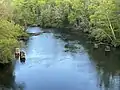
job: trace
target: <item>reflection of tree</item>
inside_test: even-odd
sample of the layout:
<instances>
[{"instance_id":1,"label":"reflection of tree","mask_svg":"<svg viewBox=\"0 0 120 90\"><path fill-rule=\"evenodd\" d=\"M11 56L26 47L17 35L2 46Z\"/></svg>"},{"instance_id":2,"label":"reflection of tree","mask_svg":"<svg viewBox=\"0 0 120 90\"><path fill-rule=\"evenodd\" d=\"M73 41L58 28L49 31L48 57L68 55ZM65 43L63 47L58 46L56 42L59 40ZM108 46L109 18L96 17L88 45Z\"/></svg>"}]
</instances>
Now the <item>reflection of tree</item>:
<instances>
[{"instance_id":1,"label":"reflection of tree","mask_svg":"<svg viewBox=\"0 0 120 90\"><path fill-rule=\"evenodd\" d=\"M12 75L13 69L12 65L6 65L6 67L2 68L4 67L1 68L0 73L0 85L3 86L10 87L12 82L14 81L14 76Z\"/></svg>"},{"instance_id":2,"label":"reflection of tree","mask_svg":"<svg viewBox=\"0 0 120 90\"><path fill-rule=\"evenodd\" d=\"M65 33L58 31L60 32L55 32L54 37L55 35L55 38L63 40L65 43L65 44L64 48L65 52L69 52L74 53L80 52L80 51L82 48L81 44L79 44L79 38L76 39L76 37L71 37L71 35L66 32L63 32Z\"/></svg>"},{"instance_id":3,"label":"reflection of tree","mask_svg":"<svg viewBox=\"0 0 120 90\"><path fill-rule=\"evenodd\" d=\"M58 40L58 38L62 40L66 43L65 46L65 47L69 52L74 53L71 51L77 51L79 48L76 47L76 43L78 46L78 44L82 45L87 52L91 60L92 59L96 64L96 68L98 72L98 76L100 77L99 83L100 81L100 87L103 88L105 89L103 90L120 90L120 51L118 50L112 50L111 53L105 53L104 51L104 47L102 46L98 49L94 49L91 44L89 44L87 43L87 39L83 37L85 36L81 34L78 35L80 36L76 35L70 35L69 31L67 32L62 31L62 34L59 30L59 32L55 32L55 36ZM77 41L79 42L76 42ZM71 42L73 43L70 43Z\"/></svg>"},{"instance_id":4,"label":"reflection of tree","mask_svg":"<svg viewBox=\"0 0 120 90\"><path fill-rule=\"evenodd\" d=\"M14 83L13 88L13 90L24 90L25 86L25 83L21 82L23 83Z\"/></svg>"},{"instance_id":5,"label":"reflection of tree","mask_svg":"<svg viewBox=\"0 0 120 90\"><path fill-rule=\"evenodd\" d=\"M12 90L24 90L24 86L26 86L22 83L23 84L17 84L15 81L15 76L13 74L14 66L10 64L5 66L3 67L5 68L1 67L0 70L0 90L11 90L12 87Z\"/></svg>"},{"instance_id":6,"label":"reflection of tree","mask_svg":"<svg viewBox=\"0 0 120 90\"><path fill-rule=\"evenodd\" d=\"M77 43L73 42L69 42L65 44L64 49L65 47L65 52L68 52L77 53L77 51L79 51L81 47L81 45L80 47Z\"/></svg>"},{"instance_id":7,"label":"reflection of tree","mask_svg":"<svg viewBox=\"0 0 120 90\"><path fill-rule=\"evenodd\" d=\"M113 89L113 88L117 87L115 88L119 88L120 84L120 80L118 77L117 79L114 77L117 77L115 76L120 77L119 72L120 74L119 70L120 72L120 64L118 51L114 51L114 50L110 53L105 54L107 53L105 53L103 48L101 48L97 50L90 49L92 50L88 50L90 51L88 52L90 56L92 59L93 60L95 61L97 65L97 69L99 73L100 77L100 79L102 86L103 86L107 89L104 90L120 90L118 89ZM115 84L116 83L118 84Z\"/></svg>"}]
</instances>

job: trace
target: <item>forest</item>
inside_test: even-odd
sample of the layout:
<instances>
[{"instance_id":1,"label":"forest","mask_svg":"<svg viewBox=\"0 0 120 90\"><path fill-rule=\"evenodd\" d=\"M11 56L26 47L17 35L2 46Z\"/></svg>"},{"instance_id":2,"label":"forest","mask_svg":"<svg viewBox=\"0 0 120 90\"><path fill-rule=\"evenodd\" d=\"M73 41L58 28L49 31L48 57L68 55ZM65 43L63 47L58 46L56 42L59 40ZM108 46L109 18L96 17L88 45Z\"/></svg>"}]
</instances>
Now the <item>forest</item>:
<instances>
[{"instance_id":1,"label":"forest","mask_svg":"<svg viewBox=\"0 0 120 90\"><path fill-rule=\"evenodd\" d=\"M71 27L76 30L77 28L77 31L83 31L84 33L88 33L88 37L99 43L101 42L110 44L114 47L116 47L120 46L120 0L1 0L0 3L0 53L0 63L7 63L12 60L14 48L19 46L19 42L17 40L18 36L24 35L25 34L24 29L29 26L34 25L39 25L40 27L47 28L60 28Z\"/></svg>"}]
</instances>

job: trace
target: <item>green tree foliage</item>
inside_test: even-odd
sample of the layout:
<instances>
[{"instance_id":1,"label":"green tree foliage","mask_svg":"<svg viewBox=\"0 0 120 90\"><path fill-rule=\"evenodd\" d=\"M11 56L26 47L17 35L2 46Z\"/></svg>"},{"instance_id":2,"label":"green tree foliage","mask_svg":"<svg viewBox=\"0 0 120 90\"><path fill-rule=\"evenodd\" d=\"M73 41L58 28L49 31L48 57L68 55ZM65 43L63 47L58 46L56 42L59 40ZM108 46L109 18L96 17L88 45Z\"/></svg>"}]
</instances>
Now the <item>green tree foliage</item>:
<instances>
[{"instance_id":1,"label":"green tree foliage","mask_svg":"<svg viewBox=\"0 0 120 90\"><path fill-rule=\"evenodd\" d=\"M77 30L87 31L89 34L89 36L100 42L103 42L110 43L115 46L119 46L120 44L120 1L118 0L0 0L0 49L0 62L4 62L7 63L12 57L12 51L16 46L18 43L16 39L18 39L16 38L22 34L23 34L22 29L19 25L27 27L29 25L37 24L41 26L42 27L49 27L62 28L68 25L74 27L79 29Z\"/></svg>"},{"instance_id":2,"label":"green tree foliage","mask_svg":"<svg viewBox=\"0 0 120 90\"><path fill-rule=\"evenodd\" d=\"M119 4L120 6L120 1L118 0L61 0L19 0L14 0L13 4L15 8L14 12L15 14L14 19L15 17L15 22L25 24L23 25L30 24L38 24L43 27L64 27L65 23L84 29L82 30L87 30L90 34L91 37L95 38L95 40L102 41L106 41L110 42L115 46L119 45L120 39L120 27L119 25L120 19L119 9L120 10Z\"/></svg>"},{"instance_id":3,"label":"green tree foliage","mask_svg":"<svg viewBox=\"0 0 120 90\"><path fill-rule=\"evenodd\" d=\"M13 13L12 15L10 14L12 11L10 9L10 5L9 5L6 7L3 3L2 5L4 8L5 9L0 9L4 11L4 15L2 17L6 18L11 18L11 16L15 23L26 26L28 25L37 24L43 27L55 27L60 28L65 26L69 24L69 25L77 27L79 27L79 29L89 32L89 36L93 37L96 40L100 41L105 41L110 42L115 46L119 45L120 39L120 27L119 25L120 19L119 9L120 10L119 4L120 6L120 1L118 0L12 0L12 6ZM2 14L1 12L0 16ZM5 1L7 0L2 0ZM9 9L7 7L9 7Z\"/></svg>"},{"instance_id":4,"label":"green tree foliage","mask_svg":"<svg viewBox=\"0 0 120 90\"><path fill-rule=\"evenodd\" d=\"M23 0L14 0L14 1L13 5L15 9L14 12L14 18L15 22L21 24L25 25L38 24L44 27L62 27L66 21L67 20L67 16L69 12L69 0L68 1L64 0L63 1L57 0L25 0L27 1Z\"/></svg>"},{"instance_id":5,"label":"green tree foliage","mask_svg":"<svg viewBox=\"0 0 120 90\"><path fill-rule=\"evenodd\" d=\"M109 40L116 46L116 44L119 44L119 32L120 34L119 29L120 29L119 24L119 16L117 13L116 15L117 9L118 8L114 0L101 0L95 1L96 3L95 2L94 4L94 0L90 0L93 2L89 5L89 12L92 11L91 15L89 16L90 18L90 23L92 26L92 28L91 35L97 39L98 40L102 41L106 39Z\"/></svg>"},{"instance_id":6,"label":"green tree foliage","mask_svg":"<svg viewBox=\"0 0 120 90\"><path fill-rule=\"evenodd\" d=\"M119 13L120 7L120 1L118 0L61 0L63 1L59 0L13 0L14 12L14 19L16 23L21 23L25 25L30 24L38 24L43 27L56 27L58 28L63 27L68 24L77 27L79 27L79 29L89 32L91 37L96 38L94 39L100 41L105 41L110 42L115 46L120 45L120 23L120 11Z\"/></svg>"},{"instance_id":7,"label":"green tree foliage","mask_svg":"<svg viewBox=\"0 0 120 90\"><path fill-rule=\"evenodd\" d=\"M18 25L15 24L12 19L13 14L12 13L12 8L10 4L9 0L3 0L1 1L0 2L0 63L8 63L12 61L13 57L13 52L14 48L18 46L18 44L17 37L21 35L22 34L23 34L22 28Z\"/></svg>"}]
</instances>

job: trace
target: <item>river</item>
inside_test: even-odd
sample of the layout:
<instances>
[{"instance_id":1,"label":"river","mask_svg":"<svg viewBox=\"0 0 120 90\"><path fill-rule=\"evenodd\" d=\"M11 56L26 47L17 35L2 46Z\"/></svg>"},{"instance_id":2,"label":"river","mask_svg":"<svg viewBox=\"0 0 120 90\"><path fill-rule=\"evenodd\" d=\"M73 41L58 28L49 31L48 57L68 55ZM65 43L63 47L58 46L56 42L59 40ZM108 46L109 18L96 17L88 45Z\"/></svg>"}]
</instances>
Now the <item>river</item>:
<instances>
[{"instance_id":1,"label":"river","mask_svg":"<svg viewBox=\"0 0 120 90\"><path fill-rule=\"evenodd\" d=\"M0 90L120 90L120 51L118 50L112 51L112 53L106 54L105 53L103 49L104 48L95 49L89 44L85 38L81 35L78 36L69 34L63 30L51 29L40 29L35 27L30 30L30 32L37 32L38 30L42 31L42 30L47 32L39 35L33 36L30 37L24 49L26 52L26 62L21 64L19 60L17 60L15 65L13 66L8 67L9 69L0 71Z\"/></svg>"}]
</instances>

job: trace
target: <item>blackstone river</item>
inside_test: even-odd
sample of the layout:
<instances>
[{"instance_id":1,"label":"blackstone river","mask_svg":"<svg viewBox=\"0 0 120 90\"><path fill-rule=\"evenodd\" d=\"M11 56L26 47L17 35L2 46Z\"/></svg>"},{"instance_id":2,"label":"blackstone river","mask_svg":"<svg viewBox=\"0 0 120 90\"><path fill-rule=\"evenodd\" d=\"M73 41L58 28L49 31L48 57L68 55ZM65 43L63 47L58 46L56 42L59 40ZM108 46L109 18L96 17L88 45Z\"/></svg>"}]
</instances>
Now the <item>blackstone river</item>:
<instances>
[{"instance_id":1,"label":"blackstone river","mask_svg":"<svg viewBox=\"0 0 120 90\"><path fill-rule=\"evenodd\" d=\"M88 40L83 37L85 36L70 34L67 30L47 29L41 29L37 27L32 27L27 30L31 33L37 33L40 31L46 31L46 33L41 33L40 35L30 36L28 41L26 42L27 44L21 49L24 49L26 53L26 62L22 63L18 60L13 64L15 65L8 66L5 71L1 69L0 74L0 90L120 90L120 50L116 50L112 49L111 53L107 53L107 55L104 51L104 47L102 47L98 49L94 49L91 44L89 44Z\"/></svg>"}]
</instances>

